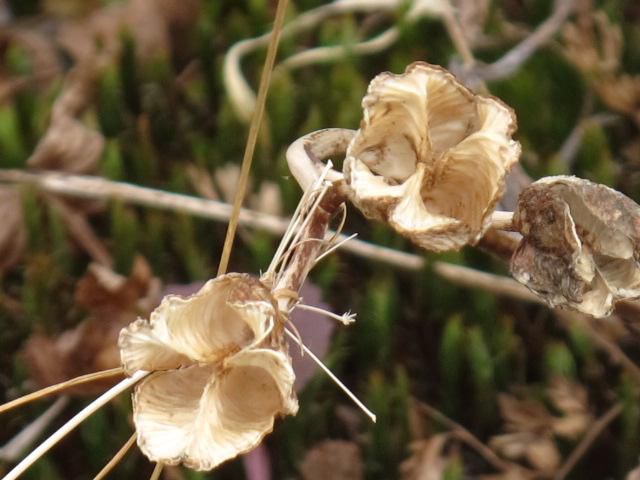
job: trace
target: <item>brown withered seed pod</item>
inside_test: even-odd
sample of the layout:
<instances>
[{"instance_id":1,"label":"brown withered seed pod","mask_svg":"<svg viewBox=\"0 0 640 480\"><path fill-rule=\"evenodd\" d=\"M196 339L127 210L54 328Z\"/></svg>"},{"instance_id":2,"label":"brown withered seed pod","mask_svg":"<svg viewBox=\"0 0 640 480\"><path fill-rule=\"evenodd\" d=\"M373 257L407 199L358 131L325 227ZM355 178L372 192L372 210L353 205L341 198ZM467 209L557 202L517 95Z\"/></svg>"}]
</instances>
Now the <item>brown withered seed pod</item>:
<instances>
[{"instance_id":1,"label":"brown withered seed pod","mask_svg":"<svg viewBox=\"0 0 640 480\"><path fill-rule=\"evenodd\" d=\"M532 184L521 193L514 217L514 224L524 237L512 258L510 267L512 275L552 306L568 307L598 317L609 316L616 300L640 297L640 270L638 264L640 229L640 206L624 195L608 187L570 176L557 176L544 178Z\"/></svg>"}]
</instances>

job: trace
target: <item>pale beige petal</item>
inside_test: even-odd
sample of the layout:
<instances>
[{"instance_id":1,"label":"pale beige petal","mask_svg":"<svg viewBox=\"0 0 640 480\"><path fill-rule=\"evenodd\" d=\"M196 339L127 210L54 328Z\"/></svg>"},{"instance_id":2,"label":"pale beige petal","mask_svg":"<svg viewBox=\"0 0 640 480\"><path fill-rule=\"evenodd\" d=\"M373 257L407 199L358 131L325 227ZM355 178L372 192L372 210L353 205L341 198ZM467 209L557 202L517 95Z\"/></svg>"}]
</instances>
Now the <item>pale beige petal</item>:
<instances>
[{"instance_id":1,"label":"pale beige petal","mask_svg":"<svg viewBox=\"0 0 640 480\"><path fill-rule=\"evenodd\" d=\"M179 368L194 363L189 357L179 353L167 343L166 338L158 334L157 329L152 328L146 319L138 319L120 331L118 342L120 353L121 364L127 373L131 374L138 370L156 371Z\"/></svg>"},{"instance_id":2,"label":"pale beige petal","mask_svg":"<svg viewBox=\"0 0 640 480\"><path fill-rule=\"evenodd\" d=\"M482 235L488 226L489 216L502 195L504 188L504 179L509 170L518 159L520 152L520 145L504 135L511 127L512 119L508 110L496 104L481 102L479 108L483 124L479 131L469 136L447 152L434 172L433 187L423 193L426 208L432 212L459 220L474 236L468 240L473 242Z\"/></svg>"},{"instance_id":3,"label":"pale beige petal","mask_svg":"<svg viewBox=\"0 0 640 480\"><path fill-rule=\"evenodd\" d=\"M427 102L424 80L418 76L395 75L390 73L384 73L379 75L371 82L367 93L362 102L364 117L361 127L351 142L347 151L347 158L356 158L363 162L375 173L383 176L390 182L403 182L415 171L417 162L424 162L430 147L428 131L425 127L427 123Z\"/></svg>"},{"instance_id":4,"label":"pale beige petal","mask_svg":"<svg viewBox=\"0 0 640 480\"><path fill-rule=\"evenodd\" d=\"M474 94L457 82L452 74L438 67L421 64L415 64L409 71L419 73L424 79L427 98L428 118L428 129L431 142L431 158L436 159L447 150L453 147L469 135L478 130L481 121L476 110L477 99Z\"/></svg>"},{"instance_id":5,"label":"pale beige petal","mask_svg":"<svg viewBox=\"0 0 640 480\"><path fill-rule=\"evenodd\" d=\"M173 465L180 463L197 470L210 470L221 463L256 447L265 435L272 431L276 415L293 414L297 412L297 403L293 391L294 374L288 356L281 352L262 349L253 349L231 357L223 370L215 373L209 368L194 366L181 370L158 374L143 382L136 390L134 398L134 420L138 434L138 443L141 449L151 460Z\"/></svg>"},{"instance_id":6,"label":"pale beige petal","mask_svg":"<svg viewBox=\"0 0 640 480\"><path fill-rule=\"evenodd\" d=\"M421 196L421 190L424 182L425 168L419 168L417 173L406 182L406 194L393 210L389 220L390 224L400 233L408 237L418 245L433 251L443 251L459 248L466 243L469 236L468 232L458 220L429 211L425 206Z\"/></svg>"},{"instance_id":7,"label":"pale beige petal","mask_svg":"<svg viewBox=\"0 0 640 480\"><path fill-rule=\"evenodd\" d=\"M351 192L355 194L351 199L368 218L379 220L386 220L389 210L403 195L407 188L403 185L389 185L383 177L375 174L359 159L352 158L347 165L345 161L345 173L349 176L351 187Z\"/></svg>"},{"instance_id":8,"label":"pale beige petal","mask_svg":"<svg viewBox=\"0 0 640 480\"><path fill-rule=\"evenodd\" d=\"M182 369L155 373L136 386L133 398L133 419L136 427L138 446L149 459L172 465L177 464L188 458L186 452L195 439L199 418L202 414L201 409L202 398L214 372L211 366L204 367L196 365Z\"/></svg>"},{"instance_id":9,"label":"pale beige petal","mask_svg":"<svg viewBox=\"0 0 640 480\"><path fill-rule=\"evenodd\" d=\"M267 334L275 322L276 313L270 291L258 280L245 274L228 274L207 282L197 294L187 298L172 296L165 297L160 305L152 314L149 322L139 321L122 330L119 341L122 365L128 373L137 370L155 370L180 367L189 363L186 359L195 363L214 362L249 345Z\"/></svg>"}]
</instances>

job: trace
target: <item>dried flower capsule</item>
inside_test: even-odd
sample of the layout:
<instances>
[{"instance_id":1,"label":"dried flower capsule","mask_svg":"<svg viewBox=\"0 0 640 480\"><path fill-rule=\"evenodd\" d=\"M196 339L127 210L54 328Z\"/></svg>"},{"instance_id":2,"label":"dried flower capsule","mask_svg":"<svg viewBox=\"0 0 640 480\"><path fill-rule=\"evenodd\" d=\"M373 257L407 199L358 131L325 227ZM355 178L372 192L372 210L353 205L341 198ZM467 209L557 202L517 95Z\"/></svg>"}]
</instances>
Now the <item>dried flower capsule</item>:
<instances>
[{"instance_id":1,"label":"dried flower capsule","mask_svg":"<svg viewBox=\"0 0 640 480\"><path fill-rule=\"evenodd\" d=\"M396 230L424 248L436 251L455 249L477 241L489 227L491 214L503 192L505 175L519 157L520 145L510 137L516 129L515 115L512 110L497 99L478 96L456 81L453 75L441 68L424 63L413 63L401 76L383 72L373 80L363 101L364 117L359 130L348 147L344 168L345 177L352 190L352 200L367 217L388 222Z\"/></svg>"},{"instance_id":2,"label":"dried flower capsule","mask_svg":"<svg viewBox=\"0 0 640 480\"><path fill-rule=\"evenodd\" d=\"M290 359L281 336L282 331L275 300L268 289L259 280L243 274L228 274L207 282L198 293L188 298L168 296L152 314L150 321L139 320L122 330L119 341L123 366L129 374L140 369L155 372L137 386L133 398L134 420L141 450L152 460L173 465L180 463L198 470L208 470L227 460L252 449L272 430L275 416L296 413L298 407L293 388L295 378Z\"/></svg>"},{"instance_id":3,"label":"dried flower capsule","mask_svg":"<svg viewBox=\"0 0 640 480\"><path fill-rule=\"evenodd\" d=\"M566 306L597 317L605 316L611 313L615 299L640 297L640 271L638 267L638 241L640 233L640 206L624 195L608 187L570 176L545 177L522 191L514 218L514 225L524 236L511 261L511 271L514 277L553 306Z\"/></svg>"}]
</instances>

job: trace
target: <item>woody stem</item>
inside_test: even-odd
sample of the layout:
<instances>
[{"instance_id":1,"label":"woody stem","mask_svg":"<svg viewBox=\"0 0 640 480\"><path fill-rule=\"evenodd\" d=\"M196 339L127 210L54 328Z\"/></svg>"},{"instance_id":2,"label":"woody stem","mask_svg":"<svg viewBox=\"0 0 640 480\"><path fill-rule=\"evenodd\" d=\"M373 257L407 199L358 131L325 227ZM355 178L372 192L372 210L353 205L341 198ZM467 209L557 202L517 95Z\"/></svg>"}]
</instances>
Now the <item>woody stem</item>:
<instances>
[{"instance_id":1,"label":"woody stem","mask_svg":"<svg viewBox=\"0 0 640 480\"><path fill-rule=\"evenodd\" d=\"M324 243L323 241L328 230L331 219L339 210L340 205L344 202L345 198L339 191L335 184L328 188L317 207L310 213L311 217L301 233L300 239L292 248L293 252L274 290L286 290L299 291L309 272L314 265L317 257L321 253ZM288 311L293 305L296 300L289 298L280 299L285 304L280 306L283 311Z\"/></svg>"},{"instance_id":2,"label":"woody stem","mask_svg":"<svg viewBox=\"0 0 640 480\"><path fill-rule=\"evenodd\" d=\"M513 221L514 213L506 211L494 211L491 216L491 226L497 230L510 231L517 231L516 227L513 225Z\"/></svg>"}]
</instances>

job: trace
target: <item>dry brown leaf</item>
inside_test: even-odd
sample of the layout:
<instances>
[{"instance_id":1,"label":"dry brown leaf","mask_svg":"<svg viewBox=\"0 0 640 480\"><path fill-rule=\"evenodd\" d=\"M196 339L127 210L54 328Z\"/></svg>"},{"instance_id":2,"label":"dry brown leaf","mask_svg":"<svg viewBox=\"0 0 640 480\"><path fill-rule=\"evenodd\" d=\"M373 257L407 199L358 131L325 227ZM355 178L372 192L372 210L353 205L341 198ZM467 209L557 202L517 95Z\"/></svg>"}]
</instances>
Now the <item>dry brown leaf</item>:
<instances>
[{"instance_id":1,"label":"dry brown leaf","mask_svg":"<svg viewBox=\"0 0 640 480\"><path fill-rule=\"evenodd\" d=\"M327 440L316 445L310 450L306 454L300 466L300 471L301 475L304 480L325 480L329 478L335 480L359 480L363 478L363 467L361 455L358 445L352 442L341 440Z\"/></svg>"},{"instance_id":2,"label":"dry brown leaf","mask_svg":"<svg viewBox=\"0 0 640 480\"><path fill-rule=\"evenodd\" d=\"M521 400L511 395L503 394L498 395L498 402L501 414L506 423L506 427L508 431L538 431L548 429L552 418L545 406L540 403L529 400Z\"/></svg>"},{"instance_id":3,"label":"dry brown leaf","mask_svg":"<svg viewBox=\"0 0 640 480\"><path fill-rule=\"evenodd\" d=\"M552 425L553 417L542 403L529 400L522 400L510 395L502 394L498 398L501 414L505 422L505 429L508 433L492 437L489 442L490 447L511 460L526 460L531 466L540 471L545 472L553 471L560 463L561 458L553 437Z\"/></svg>"},{"instance_id":4,"label":"dry brown leaf","mask_svg":"<svg viewBox=\"0 0 640 480\"><path fill-rule=\"evenodd\" d=\"M560 466L562 459L554 437L562 437L574 440L586 431L593 419L590 413L586 389L582 386L565 377L556 377L551 381L546 390L548 398L555 408L560 411L561 415L552 415L541 402L518 398L511 395L501 394L498 399L501 414L505 422L505 433L490 438L489 446L511 460L525 460L538 471L547 474L554 472Z\"/></svg>"},{"instance_id":5,"label":"dry brown leaf","mask_svg":"<svg viewBox=\"0 0 640 480\"><path fill-rule=\"evenodd\" d=\"M153 277L146 261L140 257L135 262L131 277L125 278L99 265L91 265L88 271L78 284L76 292L76 301L90 312L90 316L77 326L54 337L36 333L27 342L23 350L32 377L41 387L61 382L77 376L97 371L118 367L120 363L120 355L117 346L117 340L121 329L135 319L138 314L148 313L159 300L159 281ZM106 380L82 385L74 388L70 393L83 394L91 394L101 393L112 380Z\"/></svg>"},{"instance_id":6,"label":"dry brown leaf","mask_svg":"<svg viewBox=\"0 0 640 480\"><path fill-rule=\"evenodd\" d=\"M105 143L103 136L99 133L90 129L74 118L67 116L61 116L53 119L47 131L40 141L27 163L30 168L52 170L59 170L71 173L91 173L95 171L101 156Z\"/></svg>"},{"instance_id":7,"label":"dry brown leaf","mask_svg":"<svg viewBox=\"0 0 640 480\"><path fill-rule=\"evenodd\" d=\"M526 460L532 467L542 472L549 472L553 471L560 465L561 457L553 437L549 433L540 434L529 432L517 432L494 436L490 439L489 446L496 451L508 458L514 460Z\"/></svg>"},{"instance_id":8,"label":"dry brown leaf","mask_svg":"<svg viewBox=\"0 0 640 480\"><path fill-rule=\"evenodd\" d=\"M164 0L160 1L148 0L131 0L122 4L108 6L95 11L82 21L66 23L61 29L58 41L78 60L90 60L98 55L110 59L116 58L122 50L121 34L125 31L131 35L134 42L137 56L143 61L170 54L172 49L172 36L175 32L192 27L197 20L200 7L200 0L183 0L179 2Z\"/></svg>"},{"instance_id":9,"label":"dry brown leaf","mask_svg":"<svg viewBox=\"0 0 640 480\"><path fill-rule=\"evenodd\" d=\"M449 456L445 454L444 450L446 443L449 439L449 434L438 434L427 439L414 442L410 446L411 456L400 465L402 480L441 480L447 467L450 462Z\"/></svg>"},{"instance_id":10,"label":"dry brown leaf","mask_svg":"<svg viewBox=\"0 0 640 480\"><path fill-rule=\"evenodd\" d=\"M616 77L612 77L600 80L593 86L604 103L611 109L631 117L636 123L640 124L640 76L636 75L623 74Z\"/></svg>"},{"instance_id":11,"label":"dry brown leaf","mask_svg":"<svg viewBox=\"0 0 640 480\"><path fill-rule=\"evenodd\" d=\"M593 420L589 407L587 392L583 386L571 381L565 377L555 377L547 389L547 393L551 401L556 408L562 412L563 416L553 420L552 426L554 433L558 436L570 439L575 439L584 433Z\"/></svg>"},{"instance_id":12,"label":"dry brown leaf","mask_svg":"<svg viewBox=\"0 0 640 480\"><path fill-rule=\"evenodd\" d=\"M19 190L14 187L10 187L0 186L0 218L2 218L2 226L0 229L0 276L5 272L17 264L21 259L26 246L27 234L23 216L23 208L21 196Z\"/></svg>"},{"instance_id":13,"label":"dry brown leaf","mask_svg":"<svg viewBox=\"0 0 640 480\"><path fill-rule=\"evenodd\" d=\"M620 26L612 23L604 12L600 11L594 12L586 8L577 18L575 22L567 23L562 32L565 57L581 71L595 77L608 77L616 72L619 68L622 55L623 43L623 38Z\"/></svg>"}]
</instances>

